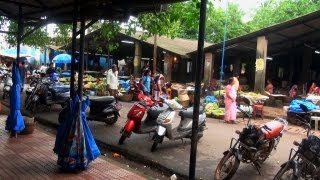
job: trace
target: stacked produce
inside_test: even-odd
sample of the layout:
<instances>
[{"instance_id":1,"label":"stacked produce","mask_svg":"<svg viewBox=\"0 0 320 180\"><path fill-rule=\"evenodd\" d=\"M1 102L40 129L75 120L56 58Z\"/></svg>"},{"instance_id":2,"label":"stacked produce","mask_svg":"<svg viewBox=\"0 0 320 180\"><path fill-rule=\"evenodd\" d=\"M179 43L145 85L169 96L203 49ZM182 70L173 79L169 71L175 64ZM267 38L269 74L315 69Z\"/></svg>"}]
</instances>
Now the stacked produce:
<instances>
[{"instance_id":1,"label":"stacked produce","mask_svg":"<svg viewBox=\"0 0 320 180\"><path fill-rule=\"evenodd\" d=\"M217 103L208 103L207 105L206 103L205 110L206 115L212 115L216 117L220 117L224 115L225 111L224 112L224 108L219 108L219 107Z\"/></svg>"},{"instance_id":2,"label":"stacked produce","mask_svg":"<svg viewBox=\"0 0 320 180\"><path fill-rule=\"evenodd\" d=\"M93 82L97 81L97 78L92 77L94 76L89 75L85 75L83 81L86 82Z\"/></svg>"}]
</instances>

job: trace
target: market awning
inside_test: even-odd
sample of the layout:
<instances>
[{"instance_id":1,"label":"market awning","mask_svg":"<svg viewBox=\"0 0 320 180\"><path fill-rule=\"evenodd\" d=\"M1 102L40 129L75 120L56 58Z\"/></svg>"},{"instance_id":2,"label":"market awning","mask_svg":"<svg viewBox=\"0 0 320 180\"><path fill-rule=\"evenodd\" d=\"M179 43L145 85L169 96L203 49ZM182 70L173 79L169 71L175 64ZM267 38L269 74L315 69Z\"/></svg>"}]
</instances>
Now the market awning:
<instances>
[{"instance_id":1,"label":"market awning","mask_svg":"<svg viewBox=\"0 0 320 180\"><path fill-rule=\"evenodd\" d=\"M10 19L14 20L18 19L19 11L18 6L21 5L23 18L27 25L33 25L39 22L50 23L50 22L59 23L71 23L73 15L73 6L74 0L7 0L0 0L0 15L3 15ZM127 19L131 15L136 15L140 13L145 12L159 10L166 7L163 5L165 4L182 1L180 0L159 0L150 2L145 0L135 0L137 1L125 0L120 1L118 0L92 0L90 1L78 0L78 4L81 10L80 14L84 16L88 19Z\"/></svg>"},{"instance_id":2,"label":"market awning","mask_svg":"<svg viewBox=\"0 0 320 180\"><path fill-rule=\"evenodd\" d=\"M262 36L266 36L268 40L268 55L275 55L283 51L296 47L303 46L303 45L316 49L320 48L319 41L320 43L320 10L282 23L281 23L235 38L226 41L226 49L233 49L228 53L231 54L236 51L239 52L256 51L256 45L257 37ZM205 48L205 52L211 52L218 53L222 51L223 42L221 42Z\"/></svg>"}]
</instances>

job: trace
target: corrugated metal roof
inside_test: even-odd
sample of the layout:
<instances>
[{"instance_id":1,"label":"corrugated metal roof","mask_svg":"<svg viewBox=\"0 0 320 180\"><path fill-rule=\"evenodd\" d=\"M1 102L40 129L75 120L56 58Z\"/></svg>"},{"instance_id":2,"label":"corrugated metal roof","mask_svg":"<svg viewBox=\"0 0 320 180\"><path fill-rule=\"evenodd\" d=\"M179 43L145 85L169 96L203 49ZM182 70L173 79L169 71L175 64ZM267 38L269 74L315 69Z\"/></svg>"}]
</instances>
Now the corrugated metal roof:
<instances>
[{"instance_id":1,"label":"corrugated metal roof","mask_svg":"<svg viewBox=\"0 0 320 180\"><path fill-rule=\"evenodd\" d=\"M0 0L0 15L4 15L10 19L17 19L19 14L19 5L23 6L22 7L22 12L24 21L30 24L33 24L37 22L42 21L44 17L47 17L47 22L72 22L73 12L73 8L74 0ZM78 0L77 4L80 9L80 13L88 19L127 19L131 15L135 15L144 12L150 12L161 9L163 4L167 4L175 2L182 1L183 0L159 0L155 1L139 0L132 1L132 0Z\"/></svg>"},{"instance_id":2,"label":"corrugated metal roof","mask_svg":"<svg viewBox=\"0 0 320 180\"><path fill-rule=\"evenodd\" d=\"M157 37L157 46L165 50L184 56L188 56L188 53L192 52L196 50L197 50L198 41L194 40L180 38L176 38L172 39L165 36L159 36L161 37ZM145 40L141 40L141 38L142 32L138 32L130 36L131 37L137 40L145 42L151 45L154 45L154 36L150 37ZM207 43L205 43L205 47L208 47L213 44ZM127 36L124 32L123 30L121 33L122 34Z\"/></svg>"}]
</instances>

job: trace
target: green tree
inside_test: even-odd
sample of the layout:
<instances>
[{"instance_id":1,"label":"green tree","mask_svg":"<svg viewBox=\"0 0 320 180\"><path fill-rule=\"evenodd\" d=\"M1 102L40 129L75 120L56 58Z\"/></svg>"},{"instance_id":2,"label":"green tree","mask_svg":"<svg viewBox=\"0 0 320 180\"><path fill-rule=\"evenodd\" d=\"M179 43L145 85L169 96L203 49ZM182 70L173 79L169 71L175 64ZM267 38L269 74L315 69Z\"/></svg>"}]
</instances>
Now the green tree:
<instances>
[{"instance_id":1,"label":"green tree","mask_svg":"<svg viewBox=\"0 0 320 180\"><path fill-rule=\"evenodd\" d=\"M36 30L28 36L23 39L22 44L28 45L28 46L44 48L45 47L50 43L50 38L44 27L42 27ZM10 32L14 32L15 33L10 33L5 35L5 39L8 44L12 46L16 46L16 41L18 26L16 22L15 21L11 21L3 17L0 20L1 29L3 29L3 27L7 26L7 30ZM25 26L24 29L23 34L24 34L32 30L34 28L31 26Z\"/></svg>"},{"instance_id":2,"label":"green tree","mask_svg":"<svg viewBox=\"0 0 320 180\"><path fill-rule=\"evenodd\" d=\"M57 24L57 28L55 28L54 32L56 36L57 37L53 38L52 43L53 43L58 46L63 46L71 43L71 42L72 24Z\"/></svg>"},{"instance_id":3,"label":"green tree","mask_svg":"<svg viewBox=\"0 0 320 180\"><path fill-rule=\"evenodd\" d=\"M267 0L266 2L256 9L256 12L254 17L252 21L250 22L249 23L251 31L254 31L260 29L279 23L298 17L315 11L320 10L320 1L318 0Z\"/></svg>"}]
</instances>

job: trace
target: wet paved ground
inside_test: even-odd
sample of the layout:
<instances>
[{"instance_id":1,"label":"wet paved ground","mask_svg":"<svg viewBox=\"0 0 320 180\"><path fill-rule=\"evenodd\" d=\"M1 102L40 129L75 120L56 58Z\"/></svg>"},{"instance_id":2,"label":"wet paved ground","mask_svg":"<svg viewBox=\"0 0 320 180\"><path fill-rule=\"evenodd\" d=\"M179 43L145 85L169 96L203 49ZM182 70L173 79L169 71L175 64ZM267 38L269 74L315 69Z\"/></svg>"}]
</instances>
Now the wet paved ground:
<instances>
[{"instance_id":1,"label":"wet paved ground","mask_svg":"<svg viewBox=\"0 0 320 180\"><path fill-rule=\"evenodd\" d=\"M145 178L109 162L99 158L90 164L88 170L78 173L64 173L59 170L56 162L58 157L53 152L53 148L55 140L55 137L46 133L39 129L35 129L34 133L30 135L18 135L18 138L10 138L9 135L5 130L5 124L6 116L0 116L0 179L129 179L127 180L145 179Z\"/></svg>"}]
</instances>

